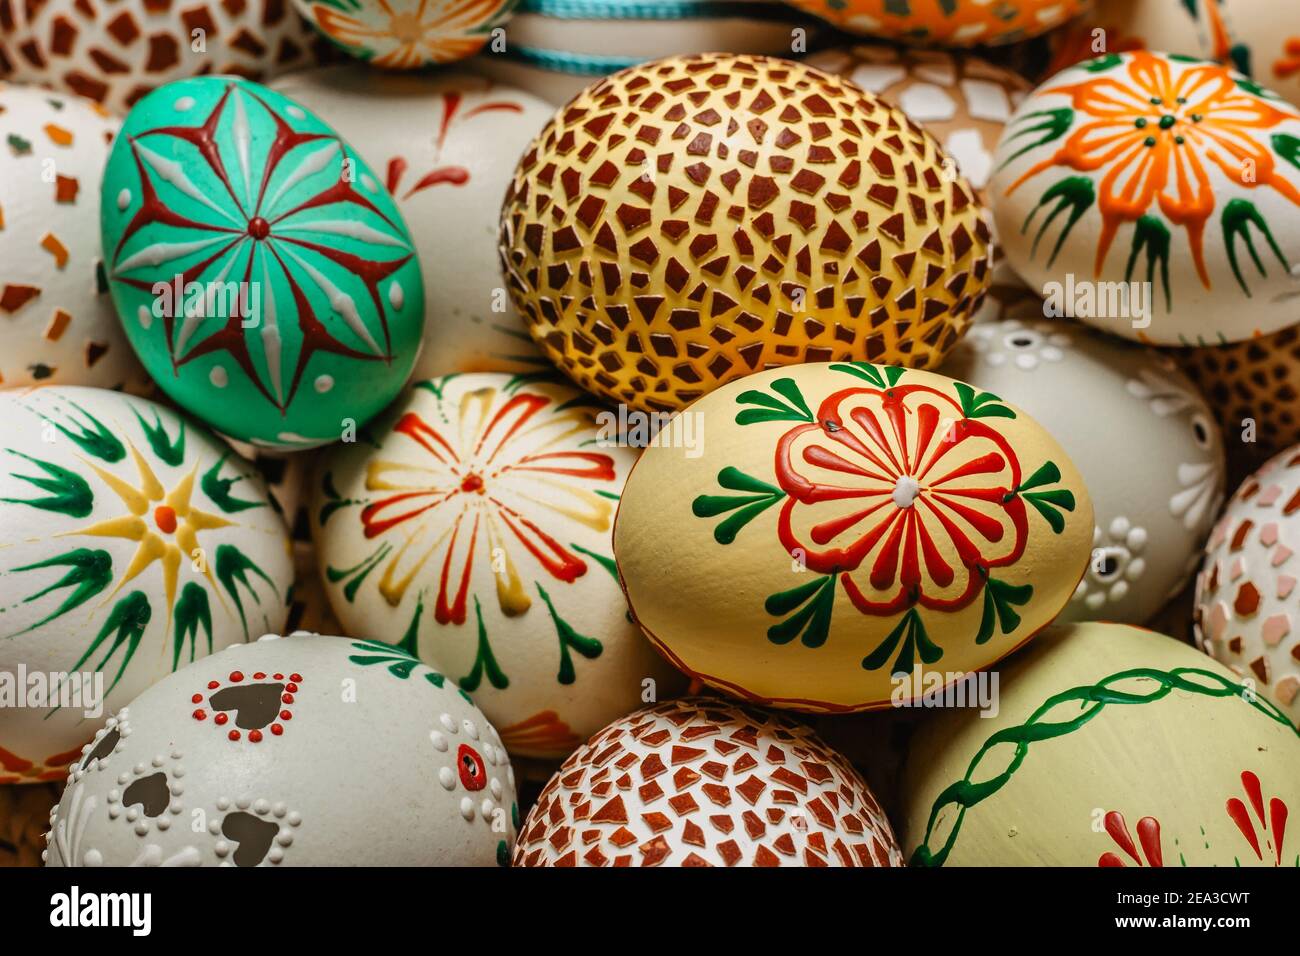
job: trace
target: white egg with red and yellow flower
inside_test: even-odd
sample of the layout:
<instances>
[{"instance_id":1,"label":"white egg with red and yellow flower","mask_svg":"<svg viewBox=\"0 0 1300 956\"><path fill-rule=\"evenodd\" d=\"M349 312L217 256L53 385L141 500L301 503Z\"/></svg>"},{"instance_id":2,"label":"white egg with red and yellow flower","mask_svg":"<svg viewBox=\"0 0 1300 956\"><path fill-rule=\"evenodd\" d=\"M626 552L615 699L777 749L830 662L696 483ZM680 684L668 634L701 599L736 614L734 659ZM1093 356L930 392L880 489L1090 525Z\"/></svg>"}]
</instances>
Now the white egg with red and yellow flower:
<instances>
[{"instance_id":1,"label":"white egg with red and yellow flower","mask_svg":"<svg viewBox=\"0 0 1300 956\"><path fill-rule=\"evenodd\" d=\"M563 757L602 726L647 701L668 697L683 683L645 641L629 618L613 559L611 535L615 510L636 451L621 444L611 415L569 384L480 372L418 382L371 427L367 441L338 445L320 460L310 515L320 568L333 611L349 632L376 634L418 655L456 681L497 725L510 752L532 757Z\"/></svg>"},{"instance_id":2,"label":"white egg with red and yellow flower","mask_svg":"<svg viewBox=\"0 0 1300 956\"><path fill-rule=\"evenodd\" d=\"M0 391L0 551L4 556L0 599L0 784L61 778L106 711L122 705L179 666L223 647L284 626L292 578L287 530L255 469L196 423L157 403L102 389L50 386Z\"/></svg>"},{"instance_id":3,"label":"white egg with red and yellow flower","mask_svg":"<svg viewBox=\"0 0 1300 956\"><path fill-rule=\"evenodd\" d=\"M916 695L893 679L898 672L922 685L987 666L1029 639L1065 606L1086 568L1093 531L1092 507L1081 476L1059 443L1017 406L961 382L923 371L857 363L808 365L769 370L722 387L684 411L709 438L699 456L661 445L646 448L627 483L614 532L615 555L633 615L652 642L681 669L711 686L756 702L812 711L840 712L880 708Z\"/></svg>"},{"instance_id":4,"label":"white egg with red and yellow flower","mask_svg":"<svg viewBox=\"0 0 1300 956\"><path fill-rule=\"evenodd\" d=\"M1145 629L1118 624L1091 622L1053 626L997 669L997 712L955 706L933 711L913 735L902 782L901 841L910 866L1295 866L1300 854L1286 821L1300 802L1300 736L1284 714L1220 664L1183 643Z\"/></svg>"},{"instance_id":5,"label":"white egg with red and yellow flower","mask_svg":"<svg viewBox=\"0 0 1300 956\"><path fill-rule=\"evenodd\" d=\"M398 649L380 642L299 632L284 638L273 635L226 649L165 678L112 715L69 772L67 786L51 818L45 857L47 866L505 866L518 824L513 771L495 730L476 707L443 676Z\"/></svg>"},{"instance_id":6,"label":"white egg with red and yellow flower","mask_svg":"<svg viewBox=\"0 0 1300 956\"><path fill-rule=\"evenodd\" d=\"M1300 280L1300 109L1222 65L1141 50L1101 56L1049 78L1022 103L997 146L997 171L990 185L992 209L1007 260L1029 286L1061 301L1064 312L1119 336L1162 345L1206 345L1247 339L1294 323Z\"/></svg>"}]
</instances>

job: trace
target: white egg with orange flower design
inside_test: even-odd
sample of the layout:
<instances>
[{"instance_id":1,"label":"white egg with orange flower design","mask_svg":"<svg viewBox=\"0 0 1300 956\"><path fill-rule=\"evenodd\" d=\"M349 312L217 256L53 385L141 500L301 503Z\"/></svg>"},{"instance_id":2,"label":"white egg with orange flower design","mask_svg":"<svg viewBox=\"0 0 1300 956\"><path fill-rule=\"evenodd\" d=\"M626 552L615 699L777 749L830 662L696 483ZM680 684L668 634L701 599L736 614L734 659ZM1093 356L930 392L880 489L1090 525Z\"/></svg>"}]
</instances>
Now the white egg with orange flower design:
<instances>
[{"instance_id":1,"label":"white egg with orange flower design","mask_svg":"<svg viewBox=\"0 0 1300 956\"><path fill-rule=\"evenodd\" d=\"M1247 339L1294 323L1300 306L1300 109L1226 67L1185 57L1139 50L1102 56L1059 73L1041 85L1021 104L999 143L990 191L999 235L1011 266L1061 311L1115 334L1152 343L1205 345Z\"/></svg>"},{"instance_id":2,"label":"white egg with orange flower design","mask_svg":"<svg viewBox=\"0 0 1300 956\"><path fill-rule=\"evenodd\" d=\"M333 610L348 632L377 634L419 656L459 683L499 728L508 751L527 756L564 756L602 726L648 700L667 696L678 682L631 622L617 579L611 540L614 512L636 453L603 428L594 401L568 384L483 372L418 382L355 443L339 445L323 458L310 516L322 574Z\"/></svg>"}]
</instances>

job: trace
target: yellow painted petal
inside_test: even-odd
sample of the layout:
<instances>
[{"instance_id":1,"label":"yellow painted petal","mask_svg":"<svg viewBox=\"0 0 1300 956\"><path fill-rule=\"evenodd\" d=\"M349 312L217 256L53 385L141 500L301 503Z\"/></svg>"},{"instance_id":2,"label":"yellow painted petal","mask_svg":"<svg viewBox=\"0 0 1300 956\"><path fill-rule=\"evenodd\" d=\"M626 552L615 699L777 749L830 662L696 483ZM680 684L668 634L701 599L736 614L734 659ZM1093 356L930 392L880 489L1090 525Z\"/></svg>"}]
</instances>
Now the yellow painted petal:
<instances>
[{"instance_id":1,"label":"yellow painted petal","mask_svg":"<svg viewBox=\"0 0 1300 956\"><path fill-rule=\"evenodd\" d=\"M183 524L187 525L196 531L216 529L230 526L234 523L217 515L194 509L189 511Z\"/></svg>"},{"instance_id":2,"label":"yellow painted petal","mask_svg":"<svg viewBox=\"0 0 1300 956\"><path fill-rule=\"evenodd\" d=\"M113 590L106 600L110 599L118 593L124 585L136 577L156 560L162 558L166 550L166 546L162 540L151 532L144 537L124 575Z\"/></svg>"},{"instance_id":3,"label":"yellow painted petal","mask_svg":"<svg viewBox=\"0 0 1300 956\"><path fill-rule=\"evenodd\" d=\"M185 517L189 514L191 497L194 480L198 467L197 462L192 469L167 496L165 503L173 509L179 517Z\"/></svg>"},{"instance_id":4,"label":"yellow painted petal","mask_svg":"<svg viewBox=\"0 0 1300 956\"><path fill-rule=\"evenodd\" d=\"M161 559L163 570L163 575L166 598L167 618L165 625L164 634L169 633L172 621L179 566L181 558L181 552L175 544L164 545L165 549Z\"/></svg>"},{"instance_id":5,"label":"yellow painted petal","mask_svg":"<svg viewBox=\"0 0 1300 956\"><path fill-rule=\"evenodd\" d=\"M126 482L101 468L83 457L83 462L93 469L108 486L119 496L130 512L136 515L143 515L149 508L149 499L147 492L136 489Z\"/></svg>"},{"instance_id":6,"label":"yellow painted petal","mask_svg":"<svg viewBox=\"0 0 1300 956\"><path fill-rule=\"evenodd\" d=\"M67 532L59 536L70 535L86 535L117 538L139 541L148 533L146 523L139 517L129 515L103 521L89 527L75 531Z\"/></svg>"},{"instance_id":7,"label":"yellow painted petal","mask_svg":"<svg viewBox=\"0 0 1300 956\"><path fill-rule=\"evenodd\" d=\"M161 501L164 494L164 489L145 458L139 452L128 440L129 446L139 472L142 492L152 501Z\"/></svg>"}]
</instances>

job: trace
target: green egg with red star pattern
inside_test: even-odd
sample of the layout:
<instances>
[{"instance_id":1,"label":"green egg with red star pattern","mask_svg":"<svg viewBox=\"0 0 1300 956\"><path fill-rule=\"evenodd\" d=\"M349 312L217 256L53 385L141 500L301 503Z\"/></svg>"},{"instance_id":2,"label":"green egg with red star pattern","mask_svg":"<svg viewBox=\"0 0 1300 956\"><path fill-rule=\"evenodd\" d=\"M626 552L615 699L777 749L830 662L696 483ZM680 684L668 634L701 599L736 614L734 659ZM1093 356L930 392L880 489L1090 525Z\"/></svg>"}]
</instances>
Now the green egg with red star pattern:
<instances>
[{"instance_id":1,"label":"green egg with red star pattern","mask_svg":"<svg viewBox=\"0 0 1300 956\"><path fill-rule=\"evenodd\" d=\"M424 300L420 268L409 230L382 182L346 142L315 115L277 92L237 77L209 76L173 82L149 94L131 110L111 153L103 181L101 220L105 269L119 317L144 366L170 398L224 434L266 448L301 449L335 442L379 412L400 390L416 361L423 326Z\"/></svg>"}]
</instances>

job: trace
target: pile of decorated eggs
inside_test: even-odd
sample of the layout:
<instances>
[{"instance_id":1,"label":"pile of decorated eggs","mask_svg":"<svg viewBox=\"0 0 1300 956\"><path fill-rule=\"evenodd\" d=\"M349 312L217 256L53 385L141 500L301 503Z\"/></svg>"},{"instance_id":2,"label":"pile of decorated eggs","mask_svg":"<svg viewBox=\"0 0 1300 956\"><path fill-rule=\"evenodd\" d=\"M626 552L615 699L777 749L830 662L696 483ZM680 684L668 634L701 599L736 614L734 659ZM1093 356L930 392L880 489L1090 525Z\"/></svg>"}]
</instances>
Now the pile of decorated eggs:
<instances>
[{"instance_id":1,"label":"pile of decorated eggs","mask_svg":"<svg viewBox=\"0 0 1300 956\"><path fill-rule=\"evenodd\" d=\"M61 866L1243 866L1295 864L1285 819L1300 797L1300 344L1300 23L1290 2L1260 4L1046 0L644 0L316 0L189 5L0 2L0 864Z\"/></svg>"}]
</instances>

